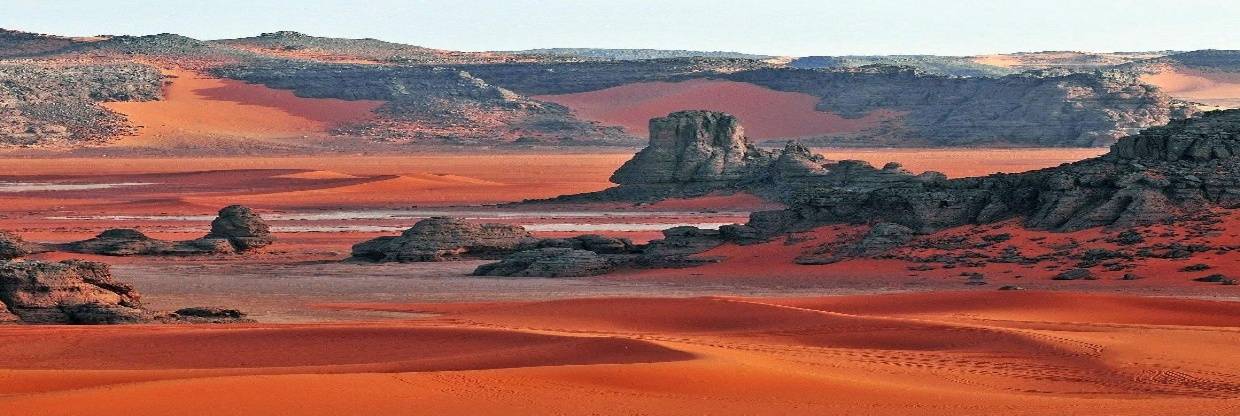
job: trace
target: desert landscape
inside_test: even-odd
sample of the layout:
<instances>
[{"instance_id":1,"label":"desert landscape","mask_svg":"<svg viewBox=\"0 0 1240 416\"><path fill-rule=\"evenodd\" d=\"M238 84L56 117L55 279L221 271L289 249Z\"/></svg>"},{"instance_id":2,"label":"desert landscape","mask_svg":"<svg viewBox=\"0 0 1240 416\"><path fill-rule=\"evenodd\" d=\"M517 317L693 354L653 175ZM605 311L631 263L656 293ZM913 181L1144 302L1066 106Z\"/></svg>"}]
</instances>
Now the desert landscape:
<instances>
[{"instance_id":1,"label":"desert landscape","mask_svg":"<svg viewBox=\"0 0 1240 416\"><path fill-rule=\"evenodd\" d=\"M177 34L72 36L0 29L0 340L0 415L667 414L1062 415L1240 414L1240 60L1240 51L1217 49L1092 52L1048 51L955 55L785 55L664 49L549 48L475 51L439 49L369 38L321 37L288 30L207 41Z\"/></svg>"}]
</instances>

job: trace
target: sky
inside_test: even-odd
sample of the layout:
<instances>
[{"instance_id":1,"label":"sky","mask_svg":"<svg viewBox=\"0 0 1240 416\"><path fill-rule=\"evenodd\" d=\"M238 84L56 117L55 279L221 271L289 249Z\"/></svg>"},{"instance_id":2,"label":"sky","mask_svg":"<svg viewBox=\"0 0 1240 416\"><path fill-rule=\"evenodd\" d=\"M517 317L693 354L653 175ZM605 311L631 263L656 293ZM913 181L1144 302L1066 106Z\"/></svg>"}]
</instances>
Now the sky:
<instances>
[{"instance_id":1,"label":"sky","mask_svg":"<svg viewBox=\"0 0 1240 416\"><path fill-rule=\"evenodd\" d=\"M1042 50L1121 51L1217 49L1240 49L1240 0L984 0L848 0L737 0L638 1L634 0L466 0L444 1L378 0L371 1L303 0L0 0L0 28L66 35L176 33L200 39L236 38L279 30L293 30L320 36L378 39L444 49L472 51L567 47L634 48L721 50L776 55L921 54L962 55Z\"/></svg>"}]
</instances>

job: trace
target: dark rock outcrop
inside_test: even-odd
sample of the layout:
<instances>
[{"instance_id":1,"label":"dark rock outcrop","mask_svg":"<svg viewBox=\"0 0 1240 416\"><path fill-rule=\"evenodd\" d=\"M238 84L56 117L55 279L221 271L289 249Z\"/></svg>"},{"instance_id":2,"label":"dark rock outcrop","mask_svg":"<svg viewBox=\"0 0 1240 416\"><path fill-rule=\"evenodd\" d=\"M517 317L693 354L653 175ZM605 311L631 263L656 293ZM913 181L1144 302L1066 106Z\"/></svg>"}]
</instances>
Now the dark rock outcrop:
<instances>
[{"instance_id":1,"label":"dark rock outcrop","mask_svg":"<svg viewBox=\"0 0 1240 416\"><path fill-rule=\"evenodd\" d=\"M102 106L101 103L119 101L150 101L161 99L164 78L155 67L137 64L107 64L89 65L49 64L13 61L0 63L0 146L70 146L101 143L135 130L123 116Z\"/></svg>"},{"instance_id":2,"label":"dark rock outcrop","mask_svg":"<svg viewBox=\"0 0 1240 416\"><path fill-rule=\"evenodd\" d=\"M872 256L911 241L914 236L953 227L1020 219L1027 228L1054 231L1070 231L1096 227L1123 229L1197 215L1210 207L1240 208L1240 109L1205 113L1199 117L1176 121L1119 140L1107 155L1051 168L1015 174L998 174L982 177L949 179L935 171L914 175L893 162L878 169L862 161L829 162L810 155L800 145L789 145L779 158L733 156L748 149L732 122L710 122L729 118L702 112L676 113L672 118L684 118L689 131L687 145L667 145L675 141L652 143L658 157L640 156L624 166L621 185L598 193L561 197L561 201L595 198L657 198L698 195L706 188L713 192L752 191L779 200L788 206L785 210L754 212L747 224L727 227L718 232L669 230L668 239L650 243L642 250L658 260L690 258L725 241L749 243L830 224L876 224L868 234L851 242L823 247L800 260L809 264L827 263L850 257ZM1115 237L1130 245L1142 240L1140 234L1124 233ZM707 174L674 175L678 166L694 167L683 171Z\"/></svg>"},{"instance_id":3,"label":"dark rock outcrop","mask_svg":"<svg viewBox=\"0 0 1240 416\"><path fill-rule=\"evenodd\" d=\"M537 241L523 227L505 224L476 224L458 218L444 217L433 217L420 221L397 237L381 237L354 245L352 251L353 258L364 260L386 262L419 262L456 260L464 258L494 259L513 252L523 247L531 247Z\"/></svg>"},{"instance_id":4,"label":"dark rock outcrop","mask_svg":"<svg viewBox=\"0 0 1240 416\"><path fill-rule=\"evenodd\" d=\"M0 263L0 301L24 323L82 323L86 324L136 322L141 320L143 313L139 300L140 296L133 287L112 277L109 266L103 263L80 261L67 261L56 263L26 261Z\"/></svg>"},{"instance_id":5,"label":"dark rock outcrop","mask_svg":"<svg viewBox=\"0 0 1240 416\"><path fill-rule=\"evenodd\" d=\"M612 270L613 264L606 258L592 251L559 247L535 249L517 252L505 257L500 262L485 264L478 267L472 274L478 276L544 277L583 277L604 274Z\"/></svg>"},{"instance_id":6,"label":"dark rock outcrop","mask_svg":"<svg viewBox=\"0 0 1240 416\"><path fill-rule=\"evenodd\" d=\"M237 251L246 251L261 248L271 244L275 241L268 226L259 215L249 208L241 205L231 205L220 210L217 217L212 221L211 230L203 239L226 239Z\"/></svg>"},{"instance_id":7,"label":"dark rock outcrop","mask_svg":"<svg viewBox=\"0 0 1240 416\"><path fill-rule=\"evenodd\" d=\"M44 245L25 241L19 236L13 233L5 231L0 231L0 261L13 259L23 257L31 254L49 251Z\"/></svg>"},{"instance_id":8,"label":"dark rock outcrop","mask_svg":"<svg viewBox=\"0 0 1240 416\"><path fill-rule=\"evenodd\" d=\"M211 231L204 237L192 240L178 241L163 240L152 238L135 229L108 229L91 239L47 246L61 251L116 256L230 254L255 250L272 244L275 240L262 218L250 209L239 205L233 205L220 210L218 215L212 223Z\"/></svg>"}]
</instances>

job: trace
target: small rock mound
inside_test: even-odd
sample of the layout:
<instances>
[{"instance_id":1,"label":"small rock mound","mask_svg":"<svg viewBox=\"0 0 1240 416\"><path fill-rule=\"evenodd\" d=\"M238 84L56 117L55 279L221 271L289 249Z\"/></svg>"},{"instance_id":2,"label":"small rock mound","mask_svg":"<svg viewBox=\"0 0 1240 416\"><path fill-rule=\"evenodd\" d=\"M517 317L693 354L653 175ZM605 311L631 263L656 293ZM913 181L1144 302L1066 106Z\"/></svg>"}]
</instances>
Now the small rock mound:
<instances>
[{"instance_id":1,"label":"small rock mound","mask_svg":"<svg viewBox=\"0 0 1240 416\"><path fill-rule=\"evenodd\" d=\"M604 274L612 270L612 265L607 259L592 251L567 248L552 247L523 251L509 255L499 262L482 265L475 270L473 274L479 276L545 277L580 277Z\"/></svg>"},{"instance_id":2,"label":"small rock mound","mask_svg":"<svg viewBox=\"0 0 1240 416\"><path fill-rule=\"evenodd\" d=\"M393 237L381 237L353 245L352 252L353 258L381 262L420 262L457 260L465 258L496 258L518 250L522 246L536 241L529 232L519 226L504 224L475 224L459 218L443 217L432 217L418 222L399 236Z\"/></svg>"},{"instance_id":3,"label":"small rock mound","mask_svg":"<svg viewBox=\"0 0 1240 416\"><path fill-rule=\"evenodd\" d=\"M231 205L220 210L216 219L213 220L211 230L203 239L226 239L237 251L246 251L261 248L271 244L275 241L268 226L262 218L250 208L239 205Z\"/></svg>"}]
</instances>

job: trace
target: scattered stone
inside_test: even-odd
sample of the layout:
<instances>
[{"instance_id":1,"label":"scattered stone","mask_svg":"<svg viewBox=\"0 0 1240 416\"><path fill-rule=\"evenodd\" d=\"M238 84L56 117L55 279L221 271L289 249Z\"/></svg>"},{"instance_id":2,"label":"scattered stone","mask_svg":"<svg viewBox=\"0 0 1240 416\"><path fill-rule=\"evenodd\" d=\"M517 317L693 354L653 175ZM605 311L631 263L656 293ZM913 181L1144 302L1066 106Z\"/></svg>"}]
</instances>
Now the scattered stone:
<instances>
[{"instance_id":1,"label":"scattered stone","mask_svg":"<svg viewBox=\"0 0 1240 416\"><path fill-rule=\"evenodd\" d=\"M1193 264L1179 269L1179 271L1184 272L1191 272L1202 271L1210 269L1211 267L1210 265L1202 263Z\"/></svg>"},{"instance_id":2,"label":"scattered stone","mask_svg":"<svg viewBox=\"0 0 1240 416\"><path fill-rule=\"evenodd\" d=\"M1026 290L1023 287L1014 285L1007 285L1000 287L999 290L1004 291L1013 291Z\"/></svg>"},{"instance_id":3,"label":"scattered stone","mask_svg":"<svg viewBox=\"0 0 1240 416\"><path fill-rule=\"evenodd\" d=\"M1193 280L1199 282L1218 283L1222 283L1229 279L1225 276L1221 274L1213 274L1193 279Z\"/></svg>"},{"instance_id":4,"label":"scattered stone","mask_svg":"<svg viewBox=\"0 0 1240 416\"><path fill-rule=\"evenodd\" d=\"M967 276L966 285L984 285L988 284L985 279L985 277L982 273L972 272L963 274Z\"/></svg>"},{"instance_id":5,"label":"scattered stone","mask_svg":"<svg viewBox=\"0 0 1240 416\"><path fill-rule=\"evenodd\" d=\"M1121 280L1137 280L1142 279L1142 277L1138 275L1131 273L1124 273L1126 274L1122 275Z\"/></svg>"},{"instance_id":6,"label":"scattered stone","mask_svg":"<svg viewBox=\"0 0 1240 416\"><path fill-rule=\"evenodd\" d=\"M1097 278L1089 269L1081 268L1076 268L1058 274L1053 277L1053 280L1096 280Z\"/></svg>"}]
</instances>

